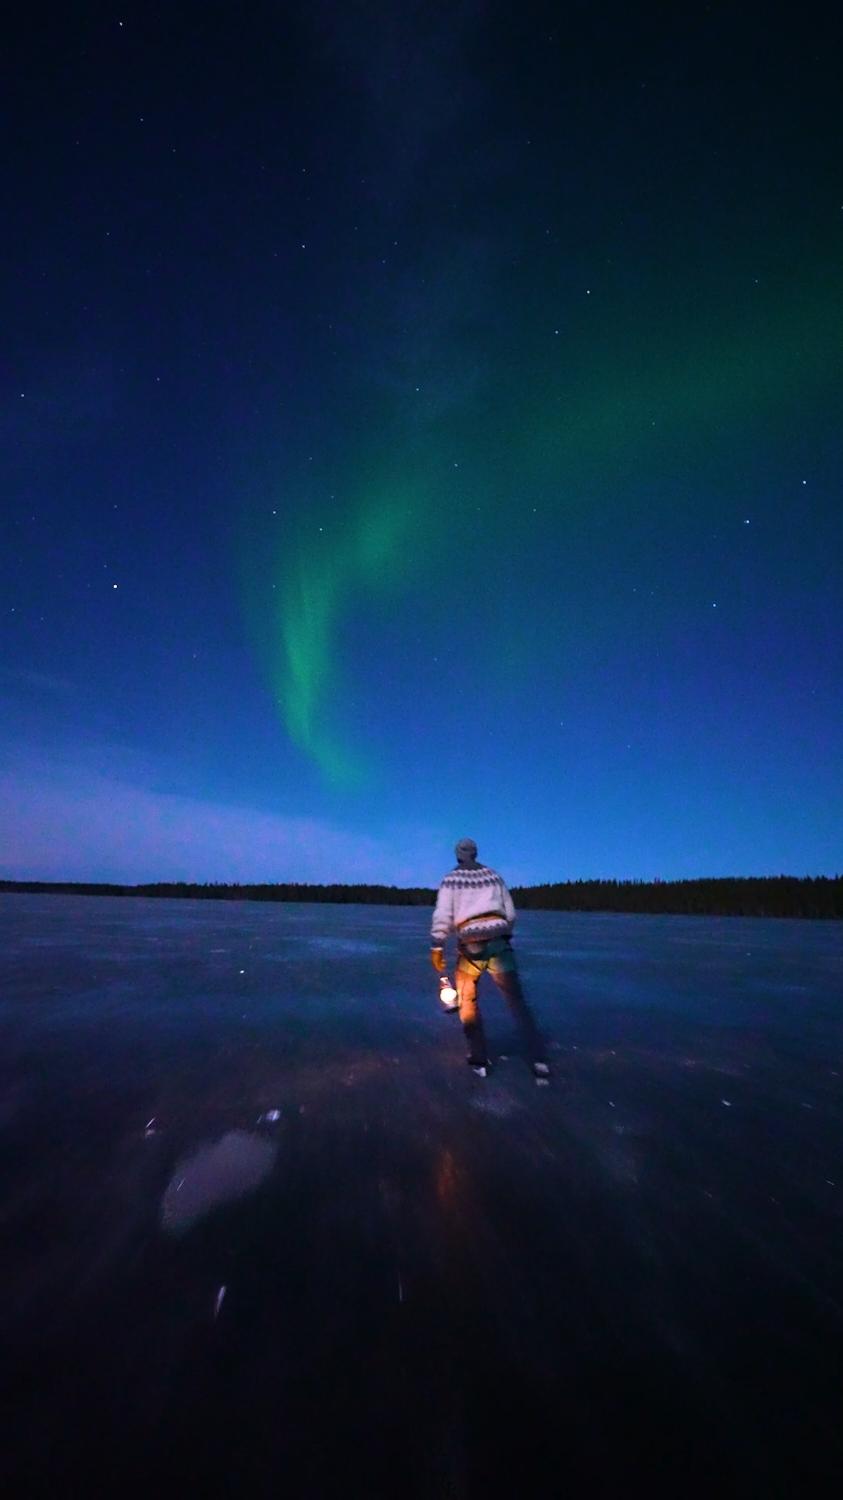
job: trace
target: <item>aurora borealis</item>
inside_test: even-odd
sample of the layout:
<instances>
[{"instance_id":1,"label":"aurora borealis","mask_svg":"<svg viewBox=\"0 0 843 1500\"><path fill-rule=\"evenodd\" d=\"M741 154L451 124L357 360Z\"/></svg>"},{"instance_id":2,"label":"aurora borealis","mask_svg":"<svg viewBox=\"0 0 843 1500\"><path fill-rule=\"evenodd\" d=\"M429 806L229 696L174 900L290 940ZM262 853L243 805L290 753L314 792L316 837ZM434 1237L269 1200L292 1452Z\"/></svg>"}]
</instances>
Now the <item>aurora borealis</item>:
<instances>
[{"instance_id":1,"label":"aurora borealis","mask_svg":"<svg viewBox=\"0 0 843 1500\"><path fill-rule=\"evenodd\" d=\"M465 833L513 884L568 878L835 872L839 863L843 206L838 157L842 121L832 17L820 10L779 18L756 6L672 12L656 7L318 4L143 7L16 20L5 337L0 773L8 819L0 841L0 875L13 878L366 880L434 884Z\"/></svg>"}]
</instances>

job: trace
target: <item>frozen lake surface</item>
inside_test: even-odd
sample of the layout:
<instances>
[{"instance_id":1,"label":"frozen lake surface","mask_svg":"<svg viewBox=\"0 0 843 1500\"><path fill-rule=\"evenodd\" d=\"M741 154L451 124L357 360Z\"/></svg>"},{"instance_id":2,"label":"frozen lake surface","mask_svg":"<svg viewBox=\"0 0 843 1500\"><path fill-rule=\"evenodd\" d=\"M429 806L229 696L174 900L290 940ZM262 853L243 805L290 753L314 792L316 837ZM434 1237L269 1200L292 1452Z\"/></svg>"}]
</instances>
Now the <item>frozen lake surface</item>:
<instances>
[{"instance_id":1,"label":"frozen lake surface","mask_svg":"<svg viewBox=\"0 0 843 1500\"><path fill-rule=\"evenodd\" d=\"M459 1021L440 1012L428 951L430 909L5 895L0 897L0 1144L3 1170L2 1303L6 1473L16 1491L117 1492L151 1484L206 1494L481 1496L506 1492L607 1495L645 1484L651 1493L827 1494L841 1473L840 1370L843 1329L843 946L840 923L525 912L514 941L526 992L551 1045L553 1087L536 1089L497 991L486 978L479 989L495 1069L485 1082L466 1069Z\"/></svg>"}]
</instances>

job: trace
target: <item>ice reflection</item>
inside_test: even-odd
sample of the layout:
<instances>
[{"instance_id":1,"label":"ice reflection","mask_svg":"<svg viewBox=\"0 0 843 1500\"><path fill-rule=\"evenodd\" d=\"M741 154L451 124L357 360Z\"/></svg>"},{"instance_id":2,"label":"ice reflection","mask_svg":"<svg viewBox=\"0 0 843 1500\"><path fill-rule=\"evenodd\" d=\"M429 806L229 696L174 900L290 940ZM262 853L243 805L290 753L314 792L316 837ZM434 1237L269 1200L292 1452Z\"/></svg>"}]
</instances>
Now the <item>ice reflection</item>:
<instances>
[{"instance_id":1,"label":"ice reflection","mask_svg":"<svg viewBox=\"0 0 843 1500\"><path fill-rule=\"evenodd\" d=\"M440 1204L444 1207L450 1207L455 1203L457 1196L458 1182L457 1171L454 1157L451 1151L447 1148L440 1152L436 1166L436 1191Z\"/></svg>"},{"instance_id":2,"label":"ice reflection","mask_svg":"<svg viewBox=\"0 0 843 1500\"><path fill-rule=\"evenodd\" d=\"M256 1189L270 1173L275 1160L276 1148L270 1141L241 1130L233 1130L211 1145L202 1146L196 1153L180 1160L163 1196L161 1211L161 1225L167 1232L181 1234L214 1209L237 1200Z\"/></svg>"},{"instance_id":3,"label":"ice reflection","mask_svg":"<svg viewBox=\"0 0 843 1500\"><path fill-rule=\"evenodd\" d=\"M299 941L329 953L340 955L345 954L370 955L385 952L385 945L381 943L359 938L343 938L335 936L320 936L304 936Z\"/></svg>"}]
</instances>

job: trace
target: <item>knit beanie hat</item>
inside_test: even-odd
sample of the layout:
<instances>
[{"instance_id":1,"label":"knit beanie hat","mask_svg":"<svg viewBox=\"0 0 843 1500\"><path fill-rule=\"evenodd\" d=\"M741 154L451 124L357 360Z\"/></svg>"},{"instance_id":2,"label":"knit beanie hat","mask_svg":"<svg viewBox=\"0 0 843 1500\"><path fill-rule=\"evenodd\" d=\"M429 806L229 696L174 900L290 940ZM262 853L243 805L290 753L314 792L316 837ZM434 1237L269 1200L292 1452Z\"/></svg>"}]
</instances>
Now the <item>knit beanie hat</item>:
<instances>
[{"instance_id":1,"label":"knit beanie hat","mask_svg":"<svg viewBox=\"0 0 843 1500\"><path fill-rule=\"evenodd\" d=\"M477 847L475 841L469 838L463 838L455 845L455 851L457 858L459 864L464 865L469 864L476 860L477 852Z\"/></svg>"}]
</instances>

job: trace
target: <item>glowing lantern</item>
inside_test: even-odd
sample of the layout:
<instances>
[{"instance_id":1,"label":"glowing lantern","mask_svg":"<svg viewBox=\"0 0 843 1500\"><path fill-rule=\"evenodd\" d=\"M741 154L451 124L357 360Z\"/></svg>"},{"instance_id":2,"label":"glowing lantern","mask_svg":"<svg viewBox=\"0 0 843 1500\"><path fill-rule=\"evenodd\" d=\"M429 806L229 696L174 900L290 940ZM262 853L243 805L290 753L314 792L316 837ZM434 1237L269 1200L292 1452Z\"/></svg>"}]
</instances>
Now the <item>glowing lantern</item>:
<instances>
[{"instance_id":1,"label":"glowing lantern","mask_svg":"<svg viewBox=\"0 0 843 1500\"><path fill-rule=\"evenodd\" d=\"M456 990L452 987L449 978L445 975L440 976L440 999L444 1008L449 1011L457 1010L458 1006L458 1002Z\"/></svg>"}]
</instances>

